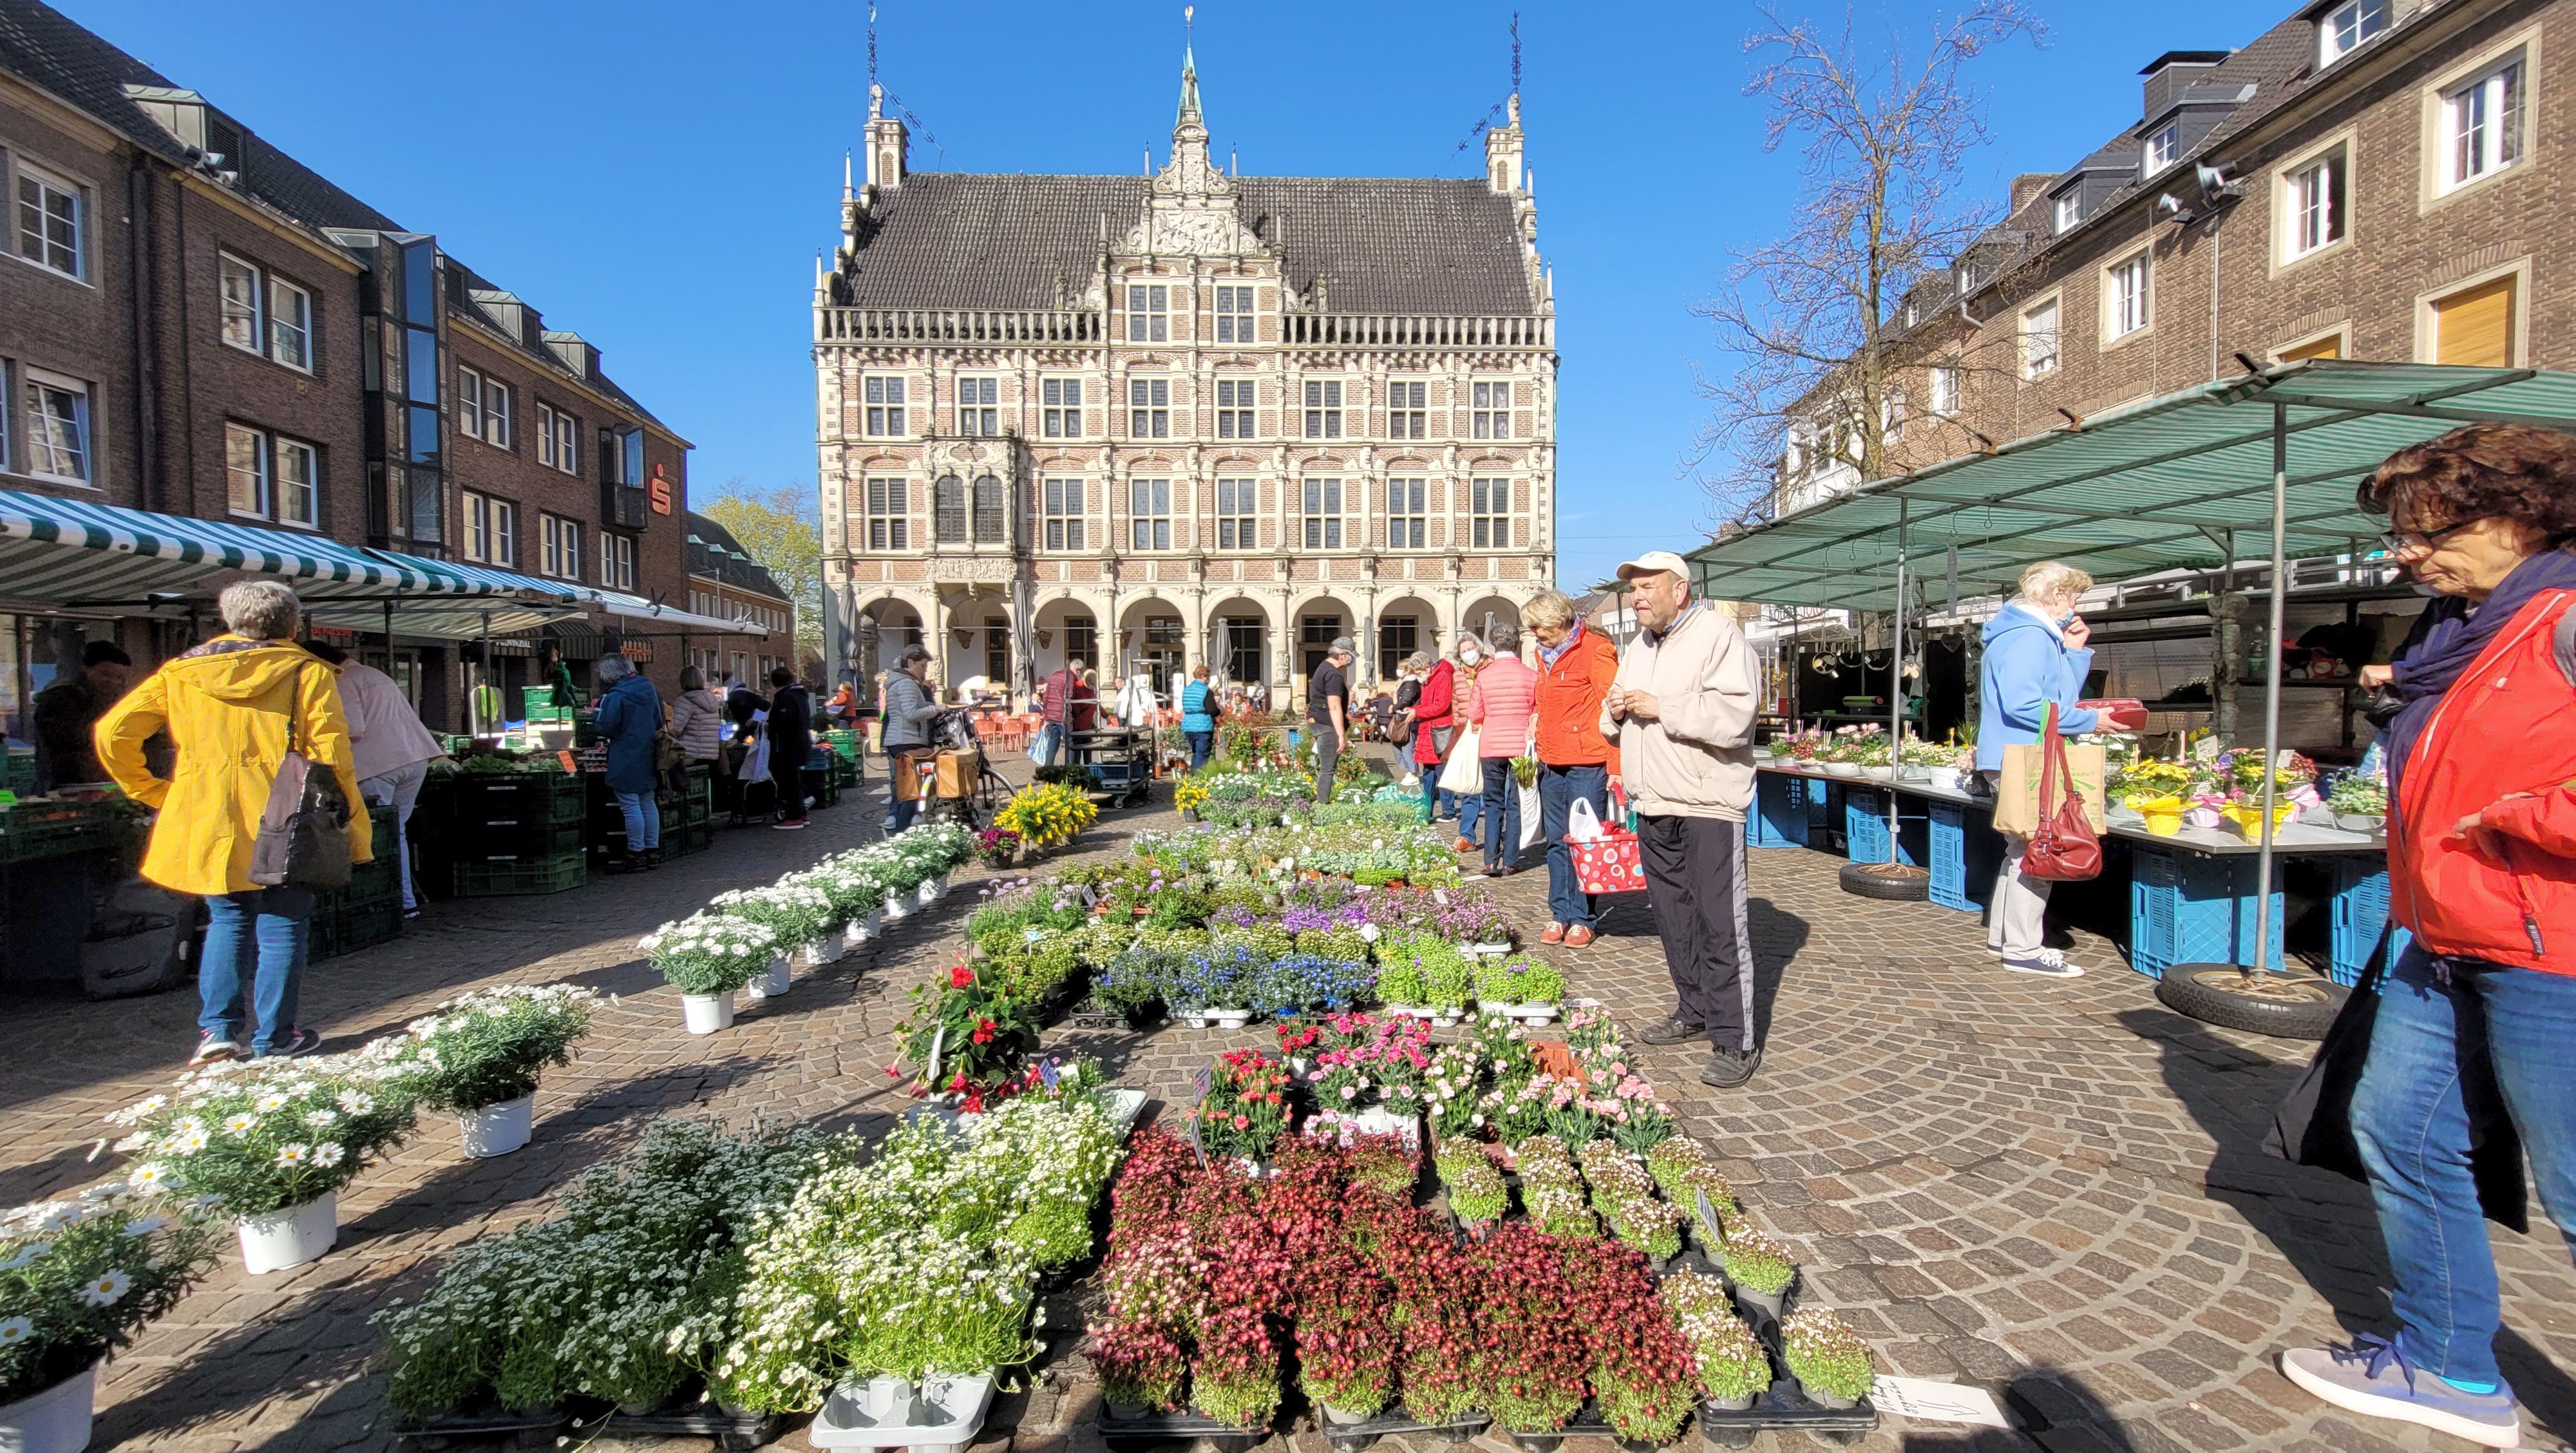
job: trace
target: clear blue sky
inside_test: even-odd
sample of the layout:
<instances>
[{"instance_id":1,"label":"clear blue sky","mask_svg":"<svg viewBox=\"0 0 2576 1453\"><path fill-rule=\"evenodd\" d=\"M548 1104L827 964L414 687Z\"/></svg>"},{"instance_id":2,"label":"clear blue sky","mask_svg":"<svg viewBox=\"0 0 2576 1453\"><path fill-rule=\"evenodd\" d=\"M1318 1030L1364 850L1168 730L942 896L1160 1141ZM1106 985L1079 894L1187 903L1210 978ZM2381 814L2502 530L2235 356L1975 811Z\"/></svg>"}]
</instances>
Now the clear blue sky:
<instances>
[{"instance_id":1,"label":"clear blue sky","mask_svg":"<svg viewBox=\"0 0 2576 1453\"><path fill-rule=\"evenodd\" d=\"M814 251L835 241L841 155L856 144L867 101L864 3L458 0L422 8L244 0L217 7L152 0L55 0L70 13L373 204L601 346L612 375L698 446L690 476L700 503L738 476L751 491L813 484L810 304ZM1524 103L1543 251L1555 270L1562 356L1560 577L1581 587L1636 550L1694 543L1708 510L1680 468L1700 413L1691 369L1713 364L1705 325L1688 311L1725 270L1728 250L1779 232L1795 197L1795 157L1762 152L1760 110L1741 94L1753 8L1743 0L1571 5L1524 5ZM1203 0L1195 42L1215 150L1236 149L1248 174L1473 175L1479 149L1453 150L1509 86L1508 3ZM1181 4L885 0L879 28L884 81L925 123L914 166L978 171L1131 172L1168 145L1181 44ZM2059 171L2138 116L2137 68L2166 49L2240 46L2290 7L2178 0L2152 7L2040 0L2053 34L2045 51L2018 44L1979 63L1998 143L1976 163L1997 194L2016 171ZM1932 7L1859 0L1857 26L1914 40L1929 31ZM1839 20L1836 0L1783 0L1784 8Z\"/></svg>"}]
</instances>

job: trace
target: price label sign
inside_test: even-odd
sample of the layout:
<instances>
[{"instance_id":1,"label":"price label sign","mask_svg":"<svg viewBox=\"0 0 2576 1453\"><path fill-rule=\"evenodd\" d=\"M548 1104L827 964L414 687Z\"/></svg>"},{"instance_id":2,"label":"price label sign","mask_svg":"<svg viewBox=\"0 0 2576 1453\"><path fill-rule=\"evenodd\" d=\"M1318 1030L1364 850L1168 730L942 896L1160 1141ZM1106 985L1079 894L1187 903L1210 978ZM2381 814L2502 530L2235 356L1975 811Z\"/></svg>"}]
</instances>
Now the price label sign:
<instances>
[{"instance_id":1,"label":"price label sign","mask_svg":"<svg viewBox=\"0 0 2576 1453\"><path fill-rule=\"evenodd\" d=\"M938 1091L939 1072L944 1046L945 1024L935 1032L922 1080L934 1093Z\"/></svg>"}]
</instances>

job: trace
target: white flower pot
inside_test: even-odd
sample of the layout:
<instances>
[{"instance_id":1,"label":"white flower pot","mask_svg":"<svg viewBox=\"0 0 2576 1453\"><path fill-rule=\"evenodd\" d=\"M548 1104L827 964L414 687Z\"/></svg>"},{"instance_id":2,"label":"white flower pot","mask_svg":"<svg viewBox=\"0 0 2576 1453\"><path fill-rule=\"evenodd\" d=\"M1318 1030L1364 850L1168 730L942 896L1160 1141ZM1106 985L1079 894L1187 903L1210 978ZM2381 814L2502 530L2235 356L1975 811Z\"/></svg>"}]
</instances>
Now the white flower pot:
<instances>
[{"instance_id":1,"label":"white flower pot","mask_svg":"<svg viewBox=\"0 0 2576 1453\"><path fill-rule=\"evenodd\" d=\"M1939 790L1950 791L1961 790L1961 774L1958 768L1934 768L1928 773L1929 785Z\"/></svg>"},{"instance_id":2,"label":"white flower pot","mask_svg":"<svg viewBox=\"0 0 2576 1453\"><path fill-rule=\"evenodd\" d=\"M752 999L759 1000L782 996L792 987L791 957L785 953L774 957L765 972L745 986L745 990Z\"/></svg>"},{"instance_id":3,"label":"white flower pot","mask_svg":"<svg viewBox=\"0 0 2576 1453\"><path fill-rule=\"evenodd\" d=\"M1507 956L1511 951L1511 944L1507 941L1460 945L1460 952L1470 956L1497 957Z\"/></svg>"},{"instance_id":4,"label":"white flower pot","mask_svg":"<svg viewBox=\"0 0 2576 1453\"><path fill-rule=\"evenodd\" d=\"M846 943L842 935L828 933L807 943L802 951L806 965L811 969L838 962L846 951Z\"/></svg>"},{"instance_id":5,"label":"white flower pot","mask_svg":"<svg viewBox=\"0 0 2576 1453\"><path fill-rule=\"evenodd\" d=\"M882 927L882 909L867 912L847 925L844 932L845 941L853 946L881 935Z\"/></svg>"},{"instance_id":6,"label":"white flower pot","mask_svg":"<svg viewBox=\"0 0 2576 1453\"><path fill-rule=\"evenodd\" d=\"M926 907L933 905L939 900L942 891L940 879L923 880L915 889L915 900L919 906Z\"/></svg>"},{"instance_id":7,"label":"white flower pot","mask_svg":"<svg viewBox=\"0 0 2576 1453\"><path fill-rule=\"evenodd\" d=\"M1206 1012L1207 1017L1221 1030L1240 1030L1247 1025L1251 1016L1248 1010L1231 1008L1211 1007Z\"/></svg>"},{"instance_id":8,"label":"white flower pot","mask_svg":"<svg viewBox=\"0 0 2576 1453\"><path fill-rule=\"evenodd\" d=\"M909 916L914 910L912 902L903 895L890 893L886 899L883 911L883 920L888 921L899 921Z\"/></svg>"},{"instance_id":9,"label":"white flower pot","mask_svg":"<svg viewBox=\"0 0 2576 1453\"><path fill-rule=\"evenodd\" d=\"M1458 1012L1443 1010L1432 1012L1429 1021L1434 1028L1452 1028L1459 1023L1462 1016Z\"/></svg>"},{"instance_id":10,"label":"white flower pot","mask_svg":"<svg viewBox=\"0 0 2576 1453\"><path fill-rule=\"evenodd\" d=\"M684 1025L688 1033L694 1035L712 1034L730 1027L735 1019L734 997L731 991L720 995L682 994Z\"/></svg>"},{"instance_id":11,"label":"white flower pot","mask_svg":"<svg viewBox=\"0 0 2576 1453\"><path fill-rule=\"evenodd\" d=\"M465 1155L477 1158L504 1155L524 1147L532 1137L532 1094L478 1109L462 1112L459 1117Z\"/></svg>"},{"instance_id":12,"label":"white flower pot","mask_svg":"<svg viewBox=\"0 0 2576 1453\"><path fill-rule=\"evenodd\" d=\"M1176 1010L1176 1015L1188 1028L1201 1029L1207 1028L1211 1017L1205 1010Z\"/></svg>"},{"instance_id":13,"label":"white flower pot","mask_svg":"<svg viewBox=\"0 0 2576 1453\"><path fill-rule=\"evenodd\" d=\"M844 1383L831 1394L808 1428L807 1438L817 1449L876 1448L960 1449L975 1441L993 1399L996 1378L990 1371L969 1375L931 1373L917 1385L899 1377L876 1377L866 1384Z\"/></svg>"},{"instance_id":14,"label":"white flower pot","mask_svg":"<svg viewBox=\"0 0 2576 1453\"><path fill-rule=\"evenodd\" d=\"M92 1432L93 1408L97 1368L95 1364L78 1374L19 1401L0 1406L0 1449L12 1453L78 1453L88 1445Z\"/></svg>"},{"instance_id":15,"label":"white flower pot","mask_svg":"<svg viewBox=\"0 0 2576 1453\"><path fill-rule=\"evenodd\" d=\"M934 890L932 896L933 900L944 898L952 890L951 873L943 872L931 881L930 885Z\"/></svg>"},{"instance_id":16,"label":"white flower pot","mask_svg":"<svg viewBox=\"0 0 2576 1453\"><path fill-rule=\"evenodd\" d=\"M259 1276L317 1260L337 1242L336 1190L303 1204L260 1215L239 1217L236 1224L246 1272Z\"/></svg>"}]
</instances>

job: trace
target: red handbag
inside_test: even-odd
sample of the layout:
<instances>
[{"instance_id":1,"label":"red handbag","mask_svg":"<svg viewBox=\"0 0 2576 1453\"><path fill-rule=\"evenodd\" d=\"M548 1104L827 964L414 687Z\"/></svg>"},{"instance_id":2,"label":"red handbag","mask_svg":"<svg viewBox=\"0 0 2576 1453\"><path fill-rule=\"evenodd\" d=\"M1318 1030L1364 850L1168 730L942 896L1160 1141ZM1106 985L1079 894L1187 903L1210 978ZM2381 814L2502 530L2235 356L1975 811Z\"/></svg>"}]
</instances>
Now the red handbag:
<instances>
[{"instance_id":1,"label":"red handbag","mask_svg":"<svg viewBox=\"0 0 2576 1453\"><path fill-rule=\"evenodd\" d=\"M1573 839L1571 821L1567 841L1579 892L1595 895L1641 891L1646 887L1638 837L1623 825L1628 815L1624 796L1613 789L1613 822L1601 824L1599 835L1586 839ZM1583 816L1592 816L1588 799L1576 798Z\"/></svg>"},{"instance_id":2,"label":"red handbag","mask_svg":"<svg viewBox=\"0 0 2576 1453\"><path fill-rule=\"evenodd\" d=\"M2020 870L2028 876L2053 881L2084 881L2098 876L2104 863L2100 839L2090 824L2081 794L2074 788L2066 761L2064 739L2057 729L2057 708L2050 705L2041 731L2042 765L2039 795L2040 821L2025 850Z\"/></svg>"}]
</instances>

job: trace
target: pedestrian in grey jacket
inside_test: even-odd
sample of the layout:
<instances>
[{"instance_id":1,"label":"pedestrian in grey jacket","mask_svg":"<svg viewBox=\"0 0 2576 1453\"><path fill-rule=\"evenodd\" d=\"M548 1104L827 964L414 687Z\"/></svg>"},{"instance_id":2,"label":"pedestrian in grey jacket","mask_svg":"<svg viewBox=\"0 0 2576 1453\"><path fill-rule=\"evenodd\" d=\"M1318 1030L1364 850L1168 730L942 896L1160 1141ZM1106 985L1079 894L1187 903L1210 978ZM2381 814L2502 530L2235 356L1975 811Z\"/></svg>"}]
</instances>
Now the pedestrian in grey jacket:
<instances>
[{"instance_id":1,"label":"pedestrian in grey jacket","mask_svg":"<svg viewBox=\"0 0 2576 1453\"><path fill-rule=\"evenodd\" d=\"M915 644L901 653L898 670L887 679L881 743L890 761L890 807L885 829L891 834L909 828L919 808L918 778L907 756L929 746L930 724L942 711L925 684L931 657L925 648Z\"/></svg>"}]
</instances>

